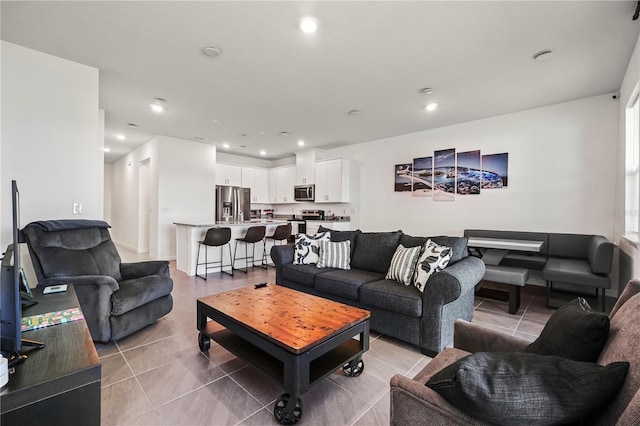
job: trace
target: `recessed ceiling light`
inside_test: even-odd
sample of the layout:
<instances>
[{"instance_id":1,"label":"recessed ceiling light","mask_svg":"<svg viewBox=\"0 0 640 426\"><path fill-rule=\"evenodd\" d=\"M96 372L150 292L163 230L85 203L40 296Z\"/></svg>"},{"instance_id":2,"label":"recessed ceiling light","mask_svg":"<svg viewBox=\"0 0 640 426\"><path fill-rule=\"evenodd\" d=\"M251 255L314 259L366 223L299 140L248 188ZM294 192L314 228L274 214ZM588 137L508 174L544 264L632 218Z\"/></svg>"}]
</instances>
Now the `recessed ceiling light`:
<instances>
[{"instance_id":1,"label":"recessed ceiling light","mask_svg":"<svg viewBox=\"0 0 640 426\"><path fill-rule=\"evenodd\" d=\"M261 150L260 153L260 155L264 155L262 156L266 155L266 151L265 150Z\"/></svg>"},{"instance_id":2,"label":"recessed ceiling light","mask_svg":"<svg viewBox=\"0 0 640 426\"><path fill-rule=\"evenodd\" d=\"M288 136L289 134L289 132L285 131L281 131L280 134L282 136Z\"/></svg>"},{"instance_id":3,"label":"recessed ceiling light","mask_svg":"<svg viewBox=\"0 0 640 426\"><path fill-rule=\"evenodd\" d=\"M246 137L249 135L245 133L240 133L239 136L242 137Z\"/></svg>"},{"instance_id":4,"label":"recessed ceiling light","mask_svg":"<svg viewBox=\"0 0 640 426\"><path fill-rule=\"evenodd\" d=\"M106 147L104 148L104 152L109 152L112 150L110 148Z\"/></svg>"},{"instance_id":5,"label":"recessed ceiling light","mask_svg":"<svg viewBox=\"0 0 640 426\"><path fill-rule=\"evenodd\" d=\"M167 101L161 98L154 98L152 103L150 105L151 109L155 112L160 112L164 111L164 107L163 104Z\"/></svg>"},{"instance_id":6,"label":"recessed ceiling light","mask_svg":"<svg viewBox=\"0 0 640 426\"><path fill-rule=\"evenodd\" d=\"M220 121L216 119L215 119L211 121L213 122L212 123L217 125L220 124Z\"/></svg>"},{"instance_id":7,"label":"recessed ceiling light","mask_svg":"<svg viewBox=\"0 0 640 426\"><path fill-rule=\"evenodd\" d=\"M355 110L350 110L348 113L348 115L353 116L357 116L361 114L361 111L357 109L353 109Z\"/></svg>"},{"instance_id":8,"label":"recessed ceiling light","mask_svg":"<svg viewBox=\"0 0 640 426\"><path fill-rule=\"evenodd\" d=\"M229 149L230 148L230 144L225 142L224 144L223 142L223 146L225 149Z\"/></svg>"},{"instance_id":9,"label":"recessed ceiling light","mask_svg":"<svg viewBox=\"0 0 640 426\"><path fill-rule=\"evenodd\" d=\"M428 111L433 111L437 109L438 107L438 103L430 103L426 105L425 109Z\"/></svg>"},{"instance_id":10,"label":"recessed ceiling light","mask_svg":"<svg viewBox=\"0 0 640 426\"><path fill-rule=\"evenodd\" d=\"M424 94L429 95L434 93L434 89L430 88L427 87L420 90L420 93Z\"/></svg>"},{"instance_id":11,"label":"recessed ceiling light","mask_svg":"<svg viewBox=\"0 0 640 426\"><path fill-rule=\"evenodd\" d=\"M306 17L302 19L300 23L300 27L302 31L308 34L315 33L317 30L318 26L318 22L315 18L311 17Z\"/></svg>"},{"instance_id":12,"label":"recessed ceiling light","mask_svg":"<svg viewBox=\"0 0 640 426\"><path fill-rule=\"evenodd\" d=\"M127 126L133 128L137 128L138 126L137 124L133 123L128 123Z\"/></svg>"},{"instance_id":13,"label":"recessed ceiling light","mask_svg":"<svg viewBox=\"0 0 640 426\"><path fill-rule=\"evenodd\" d=\"M117 139L122 141L126 140L126 139L125 135L121 134L117 134L116 137Z\"/></svg>"},{"instance_id":14,"label":"recessed ceiling light","mask_svg":"<svg viewBox=\"0 0 640 426\"><path fill-rule=\"evenodd\" d=\"M535 54L533 57L537 62L542 62L547 61L553 58L554 54L555 53L550 50L545 50Z\"/></svg>"},{"instance_id":15,"label":"recessed ceiling light","mask_svg":"<svg viewBox=\"0 0 640 426\"><path fill-rule=\"evenodd\" d=\"M220 48L215 46L211 46L203 48L203 53L208 56L211 57L215 57L219 56L223 53L222 52Z\"/></svg>"},{"instance_id":16,"label":"recessed ceiling light","mask_svg":"<svg viewBox=\"0 0 640 426\"><path fill-rule=\"evenodd\" d=\"M297 146L304 146L305 144L304 140L298 140L297 144L299 145Z\"/></svg>"},{"instance_id":17,"label":"recessed ceiling light","mask_svg":"<svg viewBox=\"0 0 640 426\"><path fill-rule=\"evenodd\" d=\"M266 132L262 131L261 132L260 130L259 135L266 135Z\"/></svg>"}]
</instances>

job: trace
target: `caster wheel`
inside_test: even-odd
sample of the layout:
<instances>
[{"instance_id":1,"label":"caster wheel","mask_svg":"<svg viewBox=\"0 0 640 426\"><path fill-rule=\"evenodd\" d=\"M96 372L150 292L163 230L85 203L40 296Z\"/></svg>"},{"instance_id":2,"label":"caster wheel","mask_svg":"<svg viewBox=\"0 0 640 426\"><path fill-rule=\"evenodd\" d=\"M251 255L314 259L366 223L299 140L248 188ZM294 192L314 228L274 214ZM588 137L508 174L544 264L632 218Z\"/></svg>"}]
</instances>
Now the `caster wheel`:
<instances>
[{"instance_id":1,"label":"caster wheel","mask_svg":"<svg viewBox=\"0 0 640 426\"><path fill-rule=\"evenodd\" d=\"M211 343L210 344L210 339L201 333L199 333L198 337L198 341L199 347L202 352L205 352L209 350Z\"/></svg>"},{"instance_id":2,"label":"caster wheel","mask_svg":"<svg viewBox=\"0 0 640 426\"><path fill-rule=\"evenodd\" d=\"M276 401L274 408L274 415L276 419L280 424L287 425L291 425L297 423L301 419L303 410L302 402L300 398L297 399L295 407L292 412L286 412L285 409L290 398L291 398L289 394L285 393L280 396Z\"/></svg>"},{"instance_id":3,"label":"caster wheel","mask_svg":"<svg viewBox=\"0 0 640 426\"><path fill-rule=\"evenodd\" d=\"M350 377L356 377L360 375L364 369L364 364L363 360L360 360L356 363L350 362L343 365L342 369L345 376Z\"/></svg>"}]
</instances>

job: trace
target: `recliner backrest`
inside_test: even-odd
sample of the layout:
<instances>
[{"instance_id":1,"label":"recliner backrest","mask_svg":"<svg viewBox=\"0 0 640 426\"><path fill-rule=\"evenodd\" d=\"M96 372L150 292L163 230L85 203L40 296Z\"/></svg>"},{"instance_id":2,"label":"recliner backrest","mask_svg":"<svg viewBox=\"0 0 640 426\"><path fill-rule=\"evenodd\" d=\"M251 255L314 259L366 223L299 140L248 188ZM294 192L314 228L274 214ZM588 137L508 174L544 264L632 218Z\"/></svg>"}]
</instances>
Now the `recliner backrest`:
<instances>
[{"instance_id":1,"label":"recliner backrest","mask_svg":"<svg viewBox=\"0 0 640 426\"><path fill-rule=\"evenodd\" d=\"M100 275L111 276L119 282L122 278L120 271L120 257L107 228L89 228L47 231L35 226L28 226L23 229L36 275L39 281L47 278L67 276Z\"/></svg>"}]
</instances>

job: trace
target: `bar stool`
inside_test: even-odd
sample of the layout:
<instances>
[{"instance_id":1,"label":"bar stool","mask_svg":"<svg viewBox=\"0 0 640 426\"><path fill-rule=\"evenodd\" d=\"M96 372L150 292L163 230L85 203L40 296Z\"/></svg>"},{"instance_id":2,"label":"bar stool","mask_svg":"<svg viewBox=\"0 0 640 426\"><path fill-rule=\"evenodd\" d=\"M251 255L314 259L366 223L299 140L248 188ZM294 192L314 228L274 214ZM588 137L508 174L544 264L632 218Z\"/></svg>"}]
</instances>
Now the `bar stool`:
<instances>
[{"instance_id":1,"label":"bar stool","mask_svg":"<svg viewBox=\"0 0 640 426\"><path fill-rule=\"evenodd\" d=\"M204 240L199 241L196 262L196 276L207 280L207 270L220 266L220 271L233 276L233 267L232 263L223 266L223 246L228 244L229 248L229 261L232 262L230 241L231 237L231 228L225 227L220 228L211 228L207 230ZM208 262L208 247L220 247L220 261ZM200 247L204 245L205 247L205 259L204 263L199 263L200 257ZM205 272L204 276L198 275L198 266L205 265ZM231 267L231 272L225 271L222 269L225 267Z\"/></svg>"},{"instance_id":2,"label":"bar stool","mask_svg":"<svg viewBox=\"0 0 640 426\"><path fill-rule=\"evenodd\" d=\"M255 244L260 241L264 242L266 230L266 226L253 226L248 228L245 236L241 238L236 238L236 245L234 250L233 269L238 270L247 274L248 268L248 260L251 259L253 267L255 262ZM245 244L245 256L240 258L236 256L238 245L241 242ZM236 260L245 260L245 266L244 270L235 267ZM248 257L248 244L252 244L252 256ZM266 252L263 252L263 257L262 264L265 265L265 256Z\"/></svg>"},{"instance_id":3,"label":"bar stool","mask_svg":"<svg viewBox=\"0 0 640 426\"><path fill-rule=\"evenodd\" d=\"M265 237L265 265L266 263L266 240L269 239L273 240L272 246L276 245L276 242L281 242L278 244L282 244L282 241L286 241L289 237L291 235L292 227L291 223L287 223L289 224L278 225L274 231L273 234Z\"/></svg>"}]
</instances>

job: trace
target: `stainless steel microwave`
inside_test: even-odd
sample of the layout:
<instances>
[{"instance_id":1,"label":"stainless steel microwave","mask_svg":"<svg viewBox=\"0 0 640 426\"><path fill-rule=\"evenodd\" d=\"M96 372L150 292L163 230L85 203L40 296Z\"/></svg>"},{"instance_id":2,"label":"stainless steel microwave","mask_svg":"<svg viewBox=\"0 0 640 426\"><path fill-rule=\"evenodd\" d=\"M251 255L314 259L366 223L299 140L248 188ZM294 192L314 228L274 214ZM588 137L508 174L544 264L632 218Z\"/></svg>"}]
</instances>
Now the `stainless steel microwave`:
<instances>
[{"instance_id":1,"label":"stainless steel microwave","mask_svg":"<svg viewBox=\"0 0 640 426\"><path fill-rule=\"evenodd\" d=\"M315 201L315 185L299 185L294 187L294 197L295 201Z\"/></svg>"}]
</instances>

